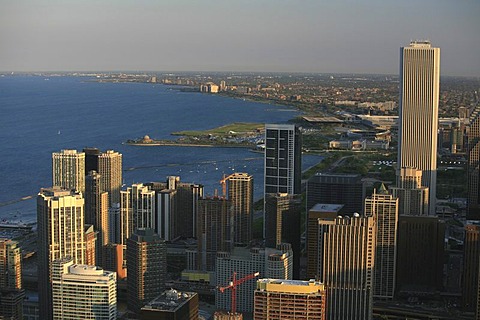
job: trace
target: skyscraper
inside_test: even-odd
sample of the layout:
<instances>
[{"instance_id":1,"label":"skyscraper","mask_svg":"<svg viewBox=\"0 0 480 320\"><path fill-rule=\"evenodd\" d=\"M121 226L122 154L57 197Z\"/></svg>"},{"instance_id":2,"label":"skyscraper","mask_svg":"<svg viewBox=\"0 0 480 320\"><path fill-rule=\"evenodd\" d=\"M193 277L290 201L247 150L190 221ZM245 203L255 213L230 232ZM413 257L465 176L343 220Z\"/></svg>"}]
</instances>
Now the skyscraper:
<instances>
[{"instance_id":1,"label":"skyscraper","mask_svg":"<svg viewBox=\"0 0 480 320\"><path fill-rule=\"evenodd\" d=\"M21 269L21 252L17 242L9 239L0 238L0 288L11 288L20 289L22 288Z\"/></svg>"},{"instance_id":2,"label":"skyscraper","mask_svg":"<svg viewBox=\"0 0 480 320\"><path fill-rule=\"evenodd\" d=\"M93 225L96 232L98 232L96 244L96 258L97 264L101 264L102 258L103 246L110 242L109 239L109 226L108 203L109 194L103 190L101 182L101 175L94 171L90 171L86 177L86 185L84 197L85 197L85 223L88 224Z\"/></svg>"},{"instance_id":3,"label":"skyscraper","mask_svg":"<svg viewBox=\"0 0 480 320\"><path fill-rule=\"evenodd\" d=\"M474 220L480 220L480 198L479 194L480 172L480 104L478 104L472 111L469 118L468 143L467 150L468 161L467 170L467 190L468 194L467 201L467 219Z\"/></svg>"},{"instance_id":4,"label":"skyscraper","mask_svg":"<svg viewBox=\"0 0 480 320\"><path fill-rule=\"evenodd\" d=\"M376 225L375 240L375 265L374 269L375 277L373 297L381 299L393 299L395 291L396 275L397 247L398 206L398 199L393 197L386 189L383 183L378 190L374 190L373 196L365 199L365 215L373 217Z\"/></svg>"},{"instance_id":5,"label":"skyscraper","mask_svg":"<svg viewBox=\"0 0 480 320\"><path fill-rule=\"evenodd\" d=\"M85 190L85 153L81 152L77 152L77 150L63 150L60 152L56 152L52 154L52 180L53 186L58 186L67 190L75 190L83 193Z\"/></svg>"},{"instance_id":6,"label":"skyscraper","mask_svg":"<svg viewBox=\"0 0 480 320\"><path fill-rule=\"evenodd\" d=\"M306 236L307 245L306 243L307 265L307 279L314 279L317 277L317 273L319 269L319 263L323 263L319 259L318 251L319 249L319 244L318 242L319 236L318 219L327 219L325 218L334 219L344 212L344 205L334 204L317 204L308 211L307 219Z\"/></svg>"},{"instance_id":7,"label":"skyscraper","mask_svg":"<svg viewBox=\"0 0 480 320\"><path fill-rule=\"evenodd\" d=\"M224 183L228 183L228 198L232 203L233 208L234 230L234 243L242 243L247 244L252 238L253 208L253 177L246 173L235 173L221 180Z\"/></svg>"},{"instance_id":8,"label":"skyscraper","mask_svg":"<svg viewBox=\"0 0 480 320\"><path fill-rule=\"evenodd\" d=\"M324 284L313 280L308 281L290 280L268 279L261 279L257 281L257 288L254 295L254 320L272 320L293 319L316 320L326 320L326 288Z\"/></svg>"},{"instance_id":9,"label":"skyscraper","mask_svg":"<svg viewBox=\"0 0 480 320\"><path fill-rule=\"evenodd\" d=\"M300 267L301 245L300 241L301 235L301 196L284 193L278 193L276 194L267 194L265 201L265 246L273 248L282 243L288 243L292 246L293 252L293 275L294 279L299 279Z\"/></svg>"},{"instance_id":10,"label":"skyscraper","mask_svg":"<svg viewBox=\"0 0 480 320\"><path fill-rule=\"evenodd\" d=\"M98 172L101 176L102 189L109 194L109 207L113 206L112 205L120 202L120 192L122 185L122 154L118 152L112 150L108 150L102 153L98 157Z\"/></svg>"},{"instance_id":11,"label":"skyscraper","mask_svg":"<svg viewBox=\"0 0 480 320\"><path fill-rule=\"evenodd\" d=\"M46 319L52 319L52 294L51 287L52 273L52 264L54 260L67 257L71 257L74 263L84 264L85 258L84 221L84 199L80 193L70 190L64 190L57 187L51 188L42 188L37 198L38 247L38 266L39 300L40 314Z\"/></svg>"},{"instance_id":12,"label":"skyscraper","mask_svg":"<svg viewBox=\"0 0 480 320\"><path fill-rule=\"evenodd\" d=\"M437 163L437 137L440 69L440 49L432 47L429 41L415 41L410 43L410 46L401 48L400 55L400 85L398 163L399 168L414 168L422 170L422 186L429 187L429 215L435 214L436 189Z\"/></svg>"},{"instance_id":13,"label":"skyscraper","mask_svg":"<svg viewBox=\"0 0 480 320\"><path fill-rule=\"evenodd\" d=\"M177 236L174 232L176 228L175 227L176 200L177 191L170 189L164 189L164 190L157 192L156 206L155 227L155 232L162 238L167 241L173 240Z\"/></svg>"},{"instance_id":14,"label":"skyscraper","mask_svg":"<svg viewBox=\"0 0 480 320\"><path fill-rule=\"evenodd\" d=\"M301 135L300 129L294 125L284 124L266 124L265 127L265 177L264 194L271 193L279 193L297 194L301 193L301 154L302 150Z\"/></svg>"},{"instance_id":15,"label":"skyscraper","mask_svg":"<svg viewBox=\"0 0 480 320\"><path fill-rule=\"evenodd\" d=\"M429 189L426 187L422 187L421 183L422 179L422 171L414 168L401 168L397 173L397 186L389 188L393 196L399 199L399 214L404 215L412 215L421 216L428 215Z\"/></svg>"},{"instance_id":16,"label":"skyscraper","mask_svg":"<svg viewBox=\"0 0 480 320\"><path fill-rule=\"evenodd\" d=\"M53 319L63 320L64 319L84 319L113 320L117 318L117 299L116 276L115 272L105 271L99 267L86 265L74 264L70 257L53 261L52 283L53 299Z\"/></svg>"},{"instance_id":17,"label":"skyscraper","mask_svg":"<svg viewBox=\"0 0 480 320\"><path fill-rule=\"evenodd\" d=\"M352 216L339 216L334 219L329 218L318 219L319 237L319 259L320 263L318 272L319 280L324 283L327 289L327 320L368 320L372 318L373 304L374 267L375 253L375 222L373 217L361 217L358 213Z\"/></svg>"},{"instance_id":18,"label":"skyscraper","mask_svg":"<svg viewBox=\"0 0 480 320\"><path fill-rule=\"evenodd\" d=\"M216 256L218 251L229 252L232 250L233 244L232 206L230 201L219 197L212 197L199 200L199 211L197 227L197 270L208 271L215 271Z\"/></svg>"},{"instance_id":19,"label":"skyscraper","mask_svg":"<svg viewBox=\"0 0 480 320\"><path fill-rule=\"evenodd\" d=\"M151 190L148 186L141 184L134 184L125 191L121 191L121 210L122 220L127 231L124 237L128 238L132 231L141 228L155 228L155 210L156 202L155 191Z\"/></svg>"},{"instance_id":20,"label":"skyscraper","mask_svg":"<svg viewBox=\"0 0 480 320\"><path fill-rule=\"evenodd\" d=\"M235 247L231 253L218 253L217 257L215 277L217 285L222 286L227 285L232 279L233 272L237 272L237 279L259 272L259 277L273 278L278 279L293 279L293 253L289 244L281 244L275 248L262 248L256 247L248 249L244 247ZM237 287L236 300L236 310L242 312L253 312L253 294L256 286L253 278ZM216 291L215 304L218 309L227 310L231 310L231 296L230 292L223 292Z\"/></svg>"},{"instance_id":21,"label":"skyscraper","mask_svg":"<svg viewBox=\"0 0 480 320\"><path fill-rule=\"evenodd\" d=\"M324 204L344 204L344 212L352 213L355 212L361 213L363 210L363 201L365 197L365 186L361 176L358 174L343 174L317 173L308 180L307 184L306 201L307 205L306 209L309 210L315 205L319 203Z\"/></svg>"},{"instance_id":22,"label":"skyscraper","mask_svg":"<svg viewBox=\"0 0 480 320\"><path fill-rule=\"evenodd\" d=\"M93 170L99 173L101 177L101 184L102 190L109 193L109 202L108 206L112 208L112 205L120 202L120 192L122 185L122 154L112 150L107 150L105 153L96 148L84 148L83 151L85 154L85 172L87 173Z\"/></svg>"},{"instance_id":23,"label":"skyscraper","mask_svg":"<svg viewBox=\"0 0 480 320\"><path fill-rule=\"evenodd\" d=\"M165 283L167 270L166 259L166 248L165 241L155 234L153 229L148 229L142 228L136 230L127 241L127 266L128 274L127 281L128 309L138 315L142 306L162 293L165 287Z\"/></svg>"},{"instance_id":24,"label":"skyscraper","mask_svg":"<svg viewBox=\"0 0 480 320\"><path fill-rule=\"evenodd\" d=\"M405 216L399 215L397 250L397 280L396 287L398 292L405 291L416 292L414 291L424 292L427 290L433 291L442 289L443 269L444 261L445 223L434 216Z\"/></svg>"},{"instance_id":25,"label":"skyscraper","mask_svg":"<svg viewBox=\"0 0 480 320\"><path fill-rule=\"evenodd\" d=\"M21 262L21 251L17 242L9 239L4 239L0 238L0 319L11 319L18 320L23 319L23 301L25 294L22 288L21 269L22 269Z\"/></svg>"},{"instance_id":26,"label":"skyscraper","mask_svg":"<svg viewBox=\"0 0 480 320\"><path fill-rule=\"evenodd\" d=\"M196 237L197 220L198 212L198 203L199 199L203 198L203 185L180 182L180 177L176 176L168 176L166 183L160 182L155 182L144 184L157 193L157 200L160 195L160 193L165 190L175 191L175 196L171 192L172 198L170 203L174 206L171 206L171 214L172 220L170 221L173 228L171 235L173 238L178 237L184 237L189 238ZM157 217L159 214L158 210L159 208L157 204Z\"/></svg>"},{"instance_id":27,"label":"skyscraper","mask_svg":"<svg viewBox=\"0 0 480 320\"><path fill-rule=\"evenodd\" d=\"M466 225L465 230L464 255L462 283L462 305L464 310L467 311L474 312L477 304L478 294L479 273L480 257L480 224L475 224L471 223Z\"/></svg>"}]
</instances>

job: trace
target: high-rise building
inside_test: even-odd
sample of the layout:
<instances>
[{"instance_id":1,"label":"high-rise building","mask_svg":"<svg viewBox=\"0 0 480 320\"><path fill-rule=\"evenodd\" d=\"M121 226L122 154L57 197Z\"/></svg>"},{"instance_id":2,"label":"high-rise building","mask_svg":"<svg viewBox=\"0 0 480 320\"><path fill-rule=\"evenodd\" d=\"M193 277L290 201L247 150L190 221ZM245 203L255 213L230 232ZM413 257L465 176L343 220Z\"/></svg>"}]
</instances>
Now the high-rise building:
<instances>
[{"instance_id":1,"label":"high-rise building","mask_svg":"<svg viewBox=\"0 0 480 320\"><path fill-rule=\"evenodd\" d=\"M56 152L52 154L52 180L53 186L57 186L67 190L75 190L83 193L85 190L85 153L81 152L77 152L77 150L63 150L60 152Z\"/></svg>"},{"instance_id":2,"label":"high-rise building","mask_svg":"<svg viewBox=\"0 0 480 320\"><path fill-rule=\"evenodd\" d=\"M155 234L153 229L148 229L142 228L137 230L127 239L127 268L128 272L127 283L128 309L132 312L138 315L142 307L147 303L162 293L165 287L165 283L167 270L166 259L166 246L165 241Z\"/></svg>"},{"instance_id":3,"label":"high-rise building","mask_svg":"<svg viewBox=\"0 0 480 320\"><path fill-rule=\"evenodd\" d=\"M116 276L115 272L105 271L99 267L86 265L74 264L70 257L53 261L52 281L53 301L53 319L63 320L64 319L84 319L113 320L117 318L117 299Z\"/></svg>"},{"instance_id":4,"label":"high-rise building","mask_svg":"<svg viewBox=\"0 0 480 320\"><path fill-rule=\"evenodd\" d=\"M318 252L320 261L318 273L320 282L324 283L327 290L327 320L372 320L373 300L375 246L375 222L373 217L361 217L357 212L352 216L339 216L334 219L328 218L318 219L319 237L319 248Z\"/></svg>"},{"instance_id":5,"label":"high-rise building","mask_svg":"<svg viewBox=\"0 0 480 320\"><path fill-rule=\"evenodd\" d=\"M402 47L400 53L400 80L399 119L398 168L414 168L422 170L422 186L429 188L429 215L435 215L437 164L437 141L438 115L440 67L440 49L432 47L429 41L412 41L408 47Z\"/></svg>"},{"instance_id":6,"label":"high-rise building","mask_svg":"<svg viewBox=\"0 0 480 320\"><path fill-rule=\"evenodd\" d=\"M71 257L74 263L80 264L84 264L85 260L84 215L84 200L81 193L70 190L64 190L58 187L42 188L37 198L38 247L38 267L39 301L40 313L44 319L52 319L52 293L51 289L52 271L52 264L54 260Z\"/></svg>"},{"instance_id":7,"label":"high-rise building","mask_svg":"<svg viewBox=\"0 0 480 320\"><path fill-rule=\"evenodd\" d=\"M168 289L160 295L146 304L141 310L139 320L155 320L159 319L166 320L195 320L199 319L199 301L198 294L194 292L180 292L174 289Z\"/></svg>"},{"instance_id":8,"label":"high-rise building","mask_svg":"<svg viewBox=\"0 0 480 320\"><path fill-rule=\"evenodd\" d=\"M156 201L157 209L156 207L155 232L162 238L167 241L171 241L176 237L175 233L175 213L177 213L175 206L176 204L176 197L177 191L173 189L165 189L157 192L157 197Z\"/></svg>"},{"instance_id":9,"label":"high-rise building","mask_svg":"<svg viewBox=\"0 0 480 320\"><path fill-rule=\"evenodd\" d=\"M302 150L301 135L300 129L294 125L286 124L265 124L265 161L264 166L265 170L264 175L265 179L264 190L264 194L273 193L301 194L301 154Z\"/></svg>"},{"instance_id":10,"label":"high-rise building","mask_svg":"<svg viewBox=\"0 0 480 320\"><path fill-rule=\"evenodd\" d=\"M21 250L16 241L4 238L0 238L0 288L11 288L20 289L22 288L21 269Z\"/></svg>"},{"instance_id":11,"label":"high-rise building","mask_svg":"<svg viewBox=\"0 0 480 320\"><path fill-rule=\"evenodd\" d=\"M228 183L228 198L232 203L233 208L234 230L234 243L239 243L248 244L252 237L253 209L253 177L246 173L235 173L222 180L222 183Z\"/></svg>"},{"instance_id":12,"label":"high-rise building","mask_svg":"<svg viewBox=\"0 0 480 320\"><path fill-rule=\"evenodd\" d=\"M104 254L103 255L103 260L102 264L105 270L115 271L119 280L126 278L126 265L124 265L124 245L114 243L110 243L103 247Z\"/></svg>"},{"instance_id":13,"label":"high-rise building","mask_svg":"<svg viewBox=\"0 0 480 320\"><path fill-rule=\"evenodd\" d=\"M111 210L110 218L116 217L118 219L112 219L111 228L118 227L116 228L117 242L126 245L128 239L134 230L134 220L132 204L132 189L127 187L127 190L121 190L120 194L121 196L120 206L118 212L115 209ZM115 216L116 211L117 215Z\"/></svg>"},{"instance_id":14,"label":"high-rise building","mask_svg":"<svg viewBox=\"0 0 480 320\"><path fill-rule=\"evenodd\" d=\"M197 227L197 270L208 271L215 271L216 254L220 251L225 252L230 252L233 246L232 240L233 234L232 215L233 215L231 203L230 201L220 197L213 197L199 200L199 211Z\"/></svg>"},{"instance_id":15,"label":"high-rise building","mask_svg":"<svg viewBox=\"0 0 480 320\"><path fill-rule=\"evenodd\" d=\"M98 156L100 155L101 151L97 148L87 147L89 148L85 148L81 151L85 153L85 172L87 173L93 170L98 172Z\"/></svg>"},{"instance_id":16,"label":"high-rise building","mask_svg":"<svg viewBox=\"0 0 480 320\"><path fill-rule=\"evenodd\" d=\"M97 265L97 261L100 262L100 258L98 254L98 250L100 250L103 248L97 248L97 237L98 233L95 229L93 225L85 224L85 229L84 227L85 232L84 236L85 242L85 262L83 262L87 265Z\"/></svg>"},{"instance_id":17,"label":"high-rise building","mask_svg":"<svg viewBox=\"0 0 480 320\"><path fill-rule=\"evenodd\" d=\"M319 269L319 263L323 263L319 259L318 251L319 249L319 244L318 242L319 236L318 219L334 219L343 213L344 205L334 204L317 204L308 211L307 220L307 227L306 231L307 235L306 239L307 243L306 245L307 263L307 279L313 279L317 278L317 273Z\"/></svg>"},{"instance_id":18,"label":"high-rise building","mask_svg":"<svg viewBox=\"0 0 480 320\"><path fill-rule=\"evenodd\" d=\"M24 315L23 310L23 305L24 305L23 301L25 298L25 291L22 289L0 288L0 319L18 320L22 320Z\"/></svg>"},{"instance_id":19,"label":"high-rise building","mask_svg":"<svg viewBox=\"0 0 480 320\"><path fill-rule=\"evenodd\" d=\"M94 171L90 171L86 177L86 184L84 197L85 199L85 223L94 226L94 230L98 232L97 237L96 258L97 264L102 262L102 258L101 257L103 252L102 247L110 242L109 239L109 227L108 202L109 194L103 190L101 183L101 175Z\"/></svg>"},{"instance_id":20,"label":"high-rise building","mask_svg":"<svg viewBox=\"0 0 480 320\"><path fill-rule=\"evenodd\" d=\"M422 187L421 183L422 179L422 171L414 168L401 168L397 173L397 186L389 188L393 196L399 199L399 204L398 208L399 214L404 215L423 216L428 215L429 189L426 187Z\"/></svg>"},{"instance_id":21,"label":"high-rise building","mask_svg":"<svg viewBox=\"0 0 480 320\"><path fill-rule=\"evenodd\" d=\"M398 199L392 196L383 185L377 190L374 189L374 194L370 197L365 199L365 215L373 217L376 225L375 240L375 265L374 270L375 278L373 296L380 299L393 299L395 293L396 275L397 241L398 211Z\"/></svg>"},{"instance_id":22,"label":"high-rise building","mask_svg":"<svg viewBox=\"0 0 480 320\"><path fill-rule=\"evenodd\" d=\"M85 172L87 173L93 170L99 173L101 177L100 183L102 190L109 193L109 201L108 206L111 207L112 205L120 202L120 192L122 185L122 154L112 150L107 150L106 152L102 152L97 148L84 148L83 151L85 154Z\"/></svg>"},{"instance_id":23,"label":"high-rise building","mask_svg":"<svg viewBox=\"0 0 480 320\"><path fill-rule=\"evenodd\" d=\"M275 194L266 194L265 205L265 246L273 248L282 243L290 243L293 250L293 277L299 280L300 268L301 244L301 196L284 193L279 193Z\"/></svg>"},{"instance_id":24,"label":"high-rise building","mask_svg":"<svg viewBox=\"0 0 480 320\"><path fill-rule=\"evenodd\" d=\"M198 212L198 201L203 198L203 186L201 185L180 182L180 177L176 176L168 176L166 183L160 182L153 182L145 184L151 189L155 191L157 195L157 202L161 192L168 190L171 192L176 191L174 196L172 192L170 211L171 219L170 223L174 227L171 236L172 238L181 237L189 238L196 237L197 220ZM157 209L156 216L159 216L159 207L157 204Z\"/></svg>"},{"instance_id":25,"label":"high-rise building","mask_svg":"<svg viewBox=\"0 0 480 320\"><path fill-rule=\"evenodd\" d=\"M355 212L361 213L363 210L363 202L365 198L365 185L360 175L358 174L343 174L317 173L309 179L307 183L306 200L306 210L308 210L318 203L325 204L344 204L344 212L352 213Z\"/></svg>"},{"instance_id":26,"label":"high-rise building","mask_svg":"<svg viewBox=\"0 0 480 320\"><path fill-rule=\"evenodd\" d=\"M466 225L465 230L464 253L462 284L462 306L465 311L474 312L476 307L478 296L479 271L480 259L480 224L476 223L471 223Z\"/></svg>"},{"instance_id":27,"label":"high-rise building","mask_svg":"<svg viewBox=\"0 0 480 320\"><path fill-rule=\"evenodd\" d=\"M232 279L233 272L237 272L237 279L259 272L259 277L265 277L279 279L292 279L293 273L293 253L289 244L281 244L276 248L261 248L255 247L250 249L242 247L235 247L231 253L218 253L215 273L217 286L226 286ZM256 286L254 278L238 286L236 291L236 311L243 312L253 312L253 294ZM231 311L231 293L227 291L224 292L216 291L215 304L218 309Z\"/></svg>"},{"instance_id":28,"label":"high-rise building","mask_svg":"<svg viewBox=\"0 0 480 320\"><path fill-rule=\"evenodd\" d=\"M326 289L324 284L313 280L308 281L290 280L266 279L261 279L257 281L257 287L254 294L254 320L275 320L290 319L313 320L326 320Z\"/></svg>"},{"instance_id":29,"label":"high-rise building","mask_svg":"<svg viewBox=\"0 0 480 320\"><path fill-rule=\"evenodd\" d=\"M480 198L479 194L480 174L480 104L478 104L472 111L469 118L468 143L467 148L468 163L467 166L467 190L468 194L467 199L467 219L474 220L480 220Z\"/></svg>"},{"instance_id":30,"label":"high-rise building","mask_svg":"<svg viewBox=\"0 0 480 320\"><path fill-rule=\"evenodd\" d=\"M23 319L23 300L25 296L24 290L22 289L21 268L21 251L17 242L9 239L0 238L0 319L10 319L19 320Z\"/></svg>"},{"instance_id":31,"label":"high-rise building","mask_svg":"<svg viewBox=\"0 0 480 320\"><path fill-rule=\"evenodd\" d=\"M98 172L101 176L102 189L109 194L109 207L113 206L112 205L120 202L120 192L122 185L122 154L118 152L112 150L108 150L102 153L98 157Z\"/></svg>"},{"instance_id":32,"label":"high-rise building","mask_svg":"<svg viewBox=\"0 0 480 320\"><path fill-rule=\"evenodd\" d=\"M442 289L443 281L444 249L445 227L445 223L436 217L428 216L404 216L400 215L398 226L397 259L397 282L396 287L398 292L406 291L411 292L428 290L433 291Z\"/></svg>"},{"instance_id":33,"label":"high-rise building","mask_svg":"<svg viewBox=\"0 0 480 320\"><path fill-rule=\"evenodd\" d=\"M144 228L155 229L155 216L156 200L155 191L150 189L149 187L140 183L141 184L134 184L125 191L121 191L121 209L122 223L124 231L124 237L128 238L131 233L140 228Z\"/></svg>"}]
</instances>

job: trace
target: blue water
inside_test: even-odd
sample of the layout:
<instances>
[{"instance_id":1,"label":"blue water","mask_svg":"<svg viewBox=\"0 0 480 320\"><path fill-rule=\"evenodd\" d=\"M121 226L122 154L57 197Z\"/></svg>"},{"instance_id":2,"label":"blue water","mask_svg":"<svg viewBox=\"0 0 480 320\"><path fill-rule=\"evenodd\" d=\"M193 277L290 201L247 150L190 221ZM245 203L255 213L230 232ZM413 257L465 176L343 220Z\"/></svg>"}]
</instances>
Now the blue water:
<instances>
[{"instance_id":1,"label":"blue water","mask_svg":"<svg viewBox=\"0 0 480 320\"><path fill-rule=\"evenodd\" d=\"M50 77L47 81L44 77L24 76L0 76L0 203L37 194L41 187L51 187L51 153L63 149L82 149L86 147L96 147L102 150L112 149L123 153L124 181L127 185L136 182L163 181L167 175L179 175L182 181L204 184L206 193L212 195L215 189L221 190L219 182L223 175L235 172L246 172L253 175L255 180L255 198L261 198L263 189L263 155L240 148L163 147L143 147L123 145L123 141L148 135L153 138L175 138L169 135L175 131L212 128L234 122L283 123L300 113L291 108L197 93L179 92L176 87L138 83L98 83L89 78L71 77ZM25 221L34 219L36 212L35 199L0 207L0 218L21 218ZM320 160L319 156L304 156L303 167L307 168Z\"/></svg>"}]
</instances>

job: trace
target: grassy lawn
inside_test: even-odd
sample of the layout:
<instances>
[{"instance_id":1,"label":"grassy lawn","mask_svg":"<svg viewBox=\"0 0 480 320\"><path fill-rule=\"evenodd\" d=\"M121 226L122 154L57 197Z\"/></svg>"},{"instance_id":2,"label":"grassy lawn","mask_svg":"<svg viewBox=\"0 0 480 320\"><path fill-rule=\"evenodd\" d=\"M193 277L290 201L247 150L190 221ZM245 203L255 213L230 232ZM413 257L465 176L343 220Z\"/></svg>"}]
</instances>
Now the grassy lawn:
<instances>
[{"instance_id":1,"label":"grassy lawn","mask_svg":"<svg viewBox=\"0 0 480 320\"><path fill-rule=\"evenodd\" d=\"M233 134L241 134L254 133L260 130L263 130L265 125L262 123L234 123L215 128L202 131L185 131L175 132L171 135L192 136L206 136L210 134L217 136L229 136Z\"/></svg>"}]
</instances>

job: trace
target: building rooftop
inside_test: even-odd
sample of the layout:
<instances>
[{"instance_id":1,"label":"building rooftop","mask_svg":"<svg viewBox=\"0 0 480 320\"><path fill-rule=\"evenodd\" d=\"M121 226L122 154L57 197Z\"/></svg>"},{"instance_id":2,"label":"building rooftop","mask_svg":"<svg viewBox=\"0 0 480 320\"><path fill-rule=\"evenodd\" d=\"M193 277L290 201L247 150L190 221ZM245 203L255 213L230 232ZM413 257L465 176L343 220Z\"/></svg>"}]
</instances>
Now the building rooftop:
<instances>
[{"instance_id":1,"label":"building rooftop","mask_svg":"<svg viewBox=\"0 0 480 320\"><path fill-rule=\"evenodd\" d=\"M345 206L342 204L326 204L316 203L310 210L310 211L323 212L329 213L330 212L338 212Z\"/></svg>"},{"instance_id":2,"label":"building rooftop","mask_svg":"<svg viewBox=\"0 0 480 320\"><path fill-rule=\"evenodd\" d=\"M159 296L154 299L145 305L141 310L155 310L169 312L174 312L177 310L198 293L192 292L180 292L174 289L170 289L165 291Z\"/></svg>"}]
</instances>

